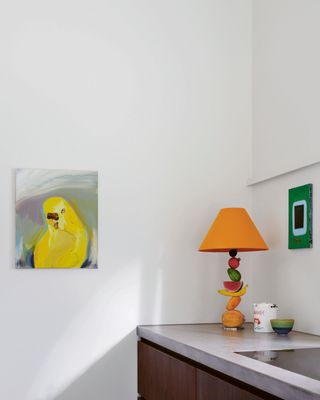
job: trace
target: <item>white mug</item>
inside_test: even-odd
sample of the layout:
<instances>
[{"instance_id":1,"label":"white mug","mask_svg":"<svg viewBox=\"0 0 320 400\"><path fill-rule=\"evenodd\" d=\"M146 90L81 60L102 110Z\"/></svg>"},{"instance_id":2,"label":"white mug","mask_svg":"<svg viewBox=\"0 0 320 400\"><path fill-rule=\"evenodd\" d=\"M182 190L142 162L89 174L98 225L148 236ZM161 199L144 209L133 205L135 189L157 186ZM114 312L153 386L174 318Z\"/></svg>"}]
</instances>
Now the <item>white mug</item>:
<instances>
[{"instance_id":1,"label":"white mug","mask_svg":"<svg viewBox=\"0 0 320 400\"><path fill-rule=\"evenodd\" d=\"M275 304L269 303L257 303L259 304L254 304L254 331L257 332L273 332L273 330L271 326L270 320L273 319L277 318L277 312L278 308Z\"/></svg>"}]
</instances>

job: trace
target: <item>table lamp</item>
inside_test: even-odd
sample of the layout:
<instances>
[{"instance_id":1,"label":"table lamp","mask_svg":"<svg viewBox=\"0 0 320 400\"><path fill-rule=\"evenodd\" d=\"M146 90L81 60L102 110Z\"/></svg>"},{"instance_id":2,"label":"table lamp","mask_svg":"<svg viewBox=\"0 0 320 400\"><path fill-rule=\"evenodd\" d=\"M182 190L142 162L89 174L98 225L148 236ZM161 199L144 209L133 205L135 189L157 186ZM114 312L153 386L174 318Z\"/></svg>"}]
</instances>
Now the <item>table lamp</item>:
<instances>
[{"instance_id":1,"label":"table lamp","mask_svg":"<svg viewBox=\"0 0 320 400\"><path fill-rule=\"evenodd\" d=\"M222 295L228 296L229 300L226 306L226 310L222 315L222 323L225 329L235 330L241 328L245 320L244 316L237 308L241 301L241 297L246 293L247 287L243 282L241 278L241 274L238 270L240 263L240 258L236 257L238 252L258 251L269 250L267 246L247 212L244 208L224 208L221 209L200 246L198 251L205 252L229 252L230 258L228 261L228 267L227 272L230 280L224 282L224 289L217 291Z\"/></svg>"}]
</instances>

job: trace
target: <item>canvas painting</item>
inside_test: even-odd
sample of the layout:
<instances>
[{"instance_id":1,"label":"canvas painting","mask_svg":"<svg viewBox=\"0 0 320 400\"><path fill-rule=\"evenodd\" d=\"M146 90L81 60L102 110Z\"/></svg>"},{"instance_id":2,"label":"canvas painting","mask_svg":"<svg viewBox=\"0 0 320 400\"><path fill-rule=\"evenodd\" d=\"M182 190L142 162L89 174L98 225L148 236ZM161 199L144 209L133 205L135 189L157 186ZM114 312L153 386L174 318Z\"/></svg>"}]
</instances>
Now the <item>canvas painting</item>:
<instances>
[{"instance_id":1,"label":"canvas painting","mask_svg":"<svg viewBox=\"0 0 320 400\"><path fill-rule=\"evenodd\" d=\"M302 186L296 187L289 190L289 204L288 211L289 209L288 218L289 223L288 230L288 249L311 248L312 246L312 198L313 188L312 184L307 184Z\"/></svg>"},{"instance_id":2,"label":"canvas painting","mask_svg":"<svg viewBox=\"0 0 320 400\"><path fill-rule=\"evenodd\" d=\"M97 268L98 232L98 172L86 171L66 170L29 169L16 169L16 268Z\"/></svg>"}]
</instances>

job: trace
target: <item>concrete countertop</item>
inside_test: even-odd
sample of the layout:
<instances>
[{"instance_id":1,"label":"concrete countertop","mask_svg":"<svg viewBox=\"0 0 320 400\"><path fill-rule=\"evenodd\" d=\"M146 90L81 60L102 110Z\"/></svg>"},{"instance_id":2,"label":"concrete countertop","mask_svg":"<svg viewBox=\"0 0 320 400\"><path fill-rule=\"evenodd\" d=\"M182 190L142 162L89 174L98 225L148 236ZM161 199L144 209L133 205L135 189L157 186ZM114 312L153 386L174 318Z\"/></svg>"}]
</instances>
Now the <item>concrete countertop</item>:
<instances>
[{"instance_id":1,"label":"concrete countertop","mask_svg":"<svg viewBox=\"0 0 320 400\"><path fill-rule=\"evenodd\" d=\"M252 324L246 323L245 329L237 331L225 331L220 324L159 325L137 327L137 335L141 338L148 340L197 362L251 385L257 387L283 399L290 400L320 399L320 381L237 354L234 352L276 350L320 347L320 336L293 331L284 337L273 333L254 333Z\"/></svg>"}]
</instances>

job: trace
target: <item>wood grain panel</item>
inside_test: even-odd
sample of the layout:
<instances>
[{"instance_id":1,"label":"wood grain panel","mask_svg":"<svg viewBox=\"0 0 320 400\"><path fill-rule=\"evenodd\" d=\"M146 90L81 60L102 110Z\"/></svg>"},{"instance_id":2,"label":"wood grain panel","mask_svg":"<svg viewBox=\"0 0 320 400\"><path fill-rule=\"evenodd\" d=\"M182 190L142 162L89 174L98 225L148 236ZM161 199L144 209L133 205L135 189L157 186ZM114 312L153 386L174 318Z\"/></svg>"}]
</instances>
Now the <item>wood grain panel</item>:
<instances>
[{"instance_id":1,"label":"wood grain panel","mask_svg":"<svg viewBox=\"0 0 320 400\"><path fill-rule=\"evenodd\" d=\"M257 400L278 399L273 396L266 393L255 394L251 391L260 392L259 390L245 384L241 384L242 387L237 386L235 381L231 383L221 379L218 377L198 369L197 370L197 400Z\"/></svg>"},{"instance_id":2,"label":"wood grain panel","mask_svg":"<svg viewBox=\"0 0 320 400\"><path fill-rule=\"evenodd\" d=\"M152 347L145 343L138 342L138 390L140 395L147 400L196 400L196 368L161 351Z\"/></svg>"}]
</instances>

